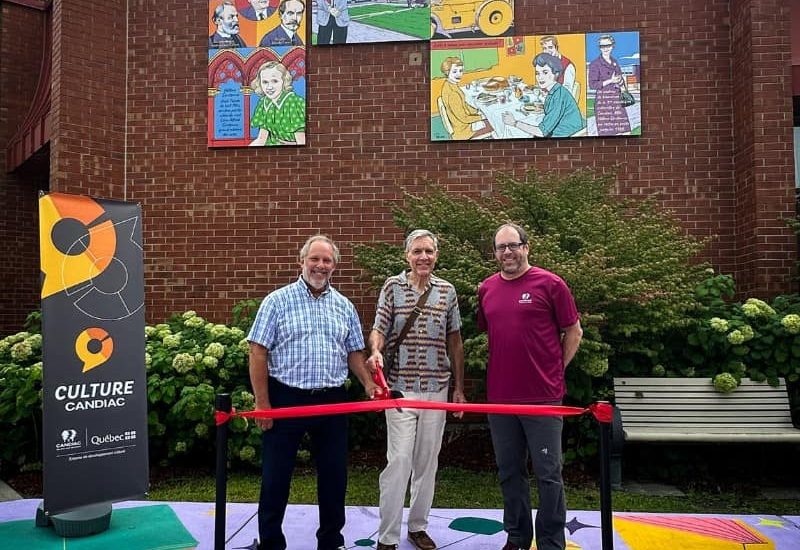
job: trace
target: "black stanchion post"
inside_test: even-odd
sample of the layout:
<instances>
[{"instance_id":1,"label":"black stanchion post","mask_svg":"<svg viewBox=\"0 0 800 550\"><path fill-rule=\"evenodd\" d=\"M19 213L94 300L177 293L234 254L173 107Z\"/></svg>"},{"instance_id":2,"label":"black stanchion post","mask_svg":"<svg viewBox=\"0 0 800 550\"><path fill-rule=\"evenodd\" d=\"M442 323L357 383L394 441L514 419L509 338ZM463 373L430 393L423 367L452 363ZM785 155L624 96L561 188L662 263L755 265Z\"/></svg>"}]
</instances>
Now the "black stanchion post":
<instances>
[{"instance_id":1,"label":"black stanchion post","mask_svg":"<svg viewBox=\"0 0 800 550\"><path fill-rule=\"evenodd\" d=\"M601 546L602 550L613 550L612 500L611 491L610 466L611 456L611 424L607 422L599 422L600 428L600 460L601 464L600 473L600 502L601 524Z\"/></svg>"},{"instance_id":2,"label":"black stanchion post","mask_svg":"<svg viewBox=\"0 0 800 550\"><path fill-rule=\"evenodd\" d=\"M216 461L216 493L215 516L214 550L224 550L226 529L227 473L229 423L225 422L217 426L216 441L217 448ZM230 413L232 409L231 394L216 394L215 409L222 412Z\"/></svg>"}]
</instances>

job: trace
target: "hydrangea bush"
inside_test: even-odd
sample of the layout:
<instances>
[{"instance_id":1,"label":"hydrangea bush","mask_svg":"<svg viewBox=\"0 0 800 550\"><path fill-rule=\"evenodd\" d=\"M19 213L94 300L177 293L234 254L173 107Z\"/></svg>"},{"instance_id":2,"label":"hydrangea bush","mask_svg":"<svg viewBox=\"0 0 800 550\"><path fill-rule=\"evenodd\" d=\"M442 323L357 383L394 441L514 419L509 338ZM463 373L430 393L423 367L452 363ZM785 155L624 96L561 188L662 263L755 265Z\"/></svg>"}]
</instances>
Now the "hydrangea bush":
<instances>
[{"instance_id":1,"label":"hydrangea bush","mask_svg":"<svg viewBox=\"0 0 800 550\"><path fill-rule=\"evenodd\" d=\"M254 398L249 389L248 344L241 328L209 323L191 310L162 324L145 327L146 339L145 363L148 382L148 414L150 453L152 462L174 462L186 459L192 462L213 460L215 429L213 416L216 393L231 393L234 409L253 410ZM15 468L40 461L42 380L41 347L42 343L37 313L33 314L26 330L0 339L0 429L4 435L0 455L3 466ZM260 429L251 421L239 418L230 423L229 456L233 463L260 464Z\"/></svg>"},{"instance_id":2,"label":"hydrangea bush","mask_svg":"<svg viewBox=\"0 0 800 550\"><path fill-rule=\"evenodd\" d=\"M734 303L723 300L734 295L734 281L730 276L719 275L708 278L697 290L702 290L700 298L704 305L702 313L690 319L687 329L664 335L665 345L654 356L653 375L710 376L719 391L733 391L744 377L776 385L782 377L794 388L800 380L800 298L796 295L777 297L770 303L754 298Z\"/></svg>"},{"instance_id":3,"label":"hydrangea bush","mask_svg":"<svg viewBox=\"0 0 800 550\"><path fill-rule=\"evenodd\" d=\"M41 353L42 337L38 332L38 315L32 314L26 323L26 330L0 339L0 429L3 439L0 449L0 463L12 465L16 467L40 461L41 419L41 393L42 371Z\"/></svg>"},{"instance_id":4,"label":"hydrangea bush","mask_svg":"<svg viewBox=\"0 0 800 550\"><path fill-rule=\"evenodd\" d=\"M188 311L180 315L173 316L168 322L146 327L146 349L145 360L147 369L149 410L148 419L150 433L151 457L159 457L163 460L179 460L185 456L195 460L199 456L213 457L214 430L213 416L215 395L222 392L231 393L234 408L238 410L251 410L254 406L254 398L249 389L249 378L247 362L249 348L242 328L207 322L193 311ZM229 457L233 460L258 465L260 460L260 431L254 423L238 417L230 423Z\"/></svg>"}]
</instances>

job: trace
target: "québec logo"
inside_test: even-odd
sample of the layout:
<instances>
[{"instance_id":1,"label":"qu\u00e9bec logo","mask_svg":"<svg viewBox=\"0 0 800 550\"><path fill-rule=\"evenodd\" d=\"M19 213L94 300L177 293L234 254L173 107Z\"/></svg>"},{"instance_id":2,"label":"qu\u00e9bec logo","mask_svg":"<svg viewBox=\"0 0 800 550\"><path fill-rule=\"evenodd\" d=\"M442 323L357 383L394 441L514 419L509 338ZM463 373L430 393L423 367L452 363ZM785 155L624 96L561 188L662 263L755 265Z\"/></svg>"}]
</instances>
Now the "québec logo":
<instances>
[{"instance_id":1,"label":"qu\u00e9bec logo","mask_svg":"<svg viewBox=\"0 0 800 550\"><path fill-rule=\"evenodd\" d=\"M532 303L531 294L527 292L523 292L525 293L522 293L520 298L519 303L524 304L528 304Z\"/></svg>"},{"instance_id":2,"label":"qu\u00e9bec logo","mask_svg":"<svg viewBox=\"0 0 800 550\"><path fill-rule=\"evenodd\" d=\"M55 445L57 451L67 451L81 448L83 444L81 440L78 439L78 433L76 429L68 428L61 431L60 435L61 437L61 441Z\"/></svg>"}]
</instances>

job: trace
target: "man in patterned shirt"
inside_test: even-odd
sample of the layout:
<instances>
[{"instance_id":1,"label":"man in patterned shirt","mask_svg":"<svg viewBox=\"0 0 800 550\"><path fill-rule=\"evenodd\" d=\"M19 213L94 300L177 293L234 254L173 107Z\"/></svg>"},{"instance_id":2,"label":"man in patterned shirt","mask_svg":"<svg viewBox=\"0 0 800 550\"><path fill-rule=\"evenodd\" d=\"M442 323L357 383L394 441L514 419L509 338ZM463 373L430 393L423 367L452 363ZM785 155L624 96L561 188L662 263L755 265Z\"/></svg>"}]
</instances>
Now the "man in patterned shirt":
<instances>
[{"instance_id":1,"label":"man in patterned shirt","mask_svg":"<svg viewBox=\"0 0 800 550\"><path fill-rule=\"evenodd\" d=\"M438 238L428 230L415 230L409 234L405 242L406 257L411 270L387 279L380 293L374 325L369 338L369 346L372 353L367 363L371 367L383 363L386 350L394 351L395 364L388 367L387 377L390 389L402 391L406 398L447 403L451 372L454 379L453 403L465 403L463 383L463 345L460 333L461 322L456 292L452 284L432 274L438 255ZM407 409L399 410L385 410L387 426L387 465L380 477L380 522L377 550L396 550L399 544L404 498L411 477L411 498L407 524L409 541L421 550L434 550L436 545L427 534L428 516L433 498L438 459L445 422L445 411ZM430 292L406 336L398 347L399 334L421 297L430 287Z\"/></svg>"},{"instance_id":2,"label":"man in patterned shirt","mask_svg":"<svg viewBox=\"0 0 800 550\"><path fill-rule=\"evenodd\" d=\"M345 382L349 368L359 379L370 397L380 390L372 380L364 362L364 342L359 318L351 302L330 286L330 277L339 261L339 250L328 237L317 235L308 239L300 251L301 275L297 281L271 293L263 300L248 338L250 345L249 370L255 397L255 408L261 410L282 407L336 403L346 401ZM307 433L310 437L318 478L319 524L317 550L335 550L345 547L341 530L345 523L345 495L347 480L347 415L336 415L280 420L256 419L262 430L262 479L258 518L260 550L285 550L287 546L282 527L296 455L302 437Z\"/></svg>"}]
</instances>

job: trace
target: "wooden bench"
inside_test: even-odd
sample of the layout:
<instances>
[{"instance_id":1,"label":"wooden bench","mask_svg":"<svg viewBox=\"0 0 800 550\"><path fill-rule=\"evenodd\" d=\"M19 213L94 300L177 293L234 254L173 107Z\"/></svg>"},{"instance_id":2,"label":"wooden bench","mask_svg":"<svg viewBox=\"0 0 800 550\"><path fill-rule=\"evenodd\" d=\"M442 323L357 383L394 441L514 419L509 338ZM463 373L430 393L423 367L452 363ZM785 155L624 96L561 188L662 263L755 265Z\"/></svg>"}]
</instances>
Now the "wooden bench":
<instances>
[{"instance_id":1,"label":"wooden bench","mask_svg":"<svg viewBox=\"0 0 800 550\"><path fill-rule=\"evenodd\" d=\"M774 387L765 382L756 382L744 378L736 390L728 394L717 391L709 378L616 378L614 382L615 408L612 429L612 485L619 488L621 481L621 464L622 446L624 442L688 442L692 443L779 442L800 442L800 429L793 426L787 389L782 378L779 386Z\"/></svg>"}]
</instances>

